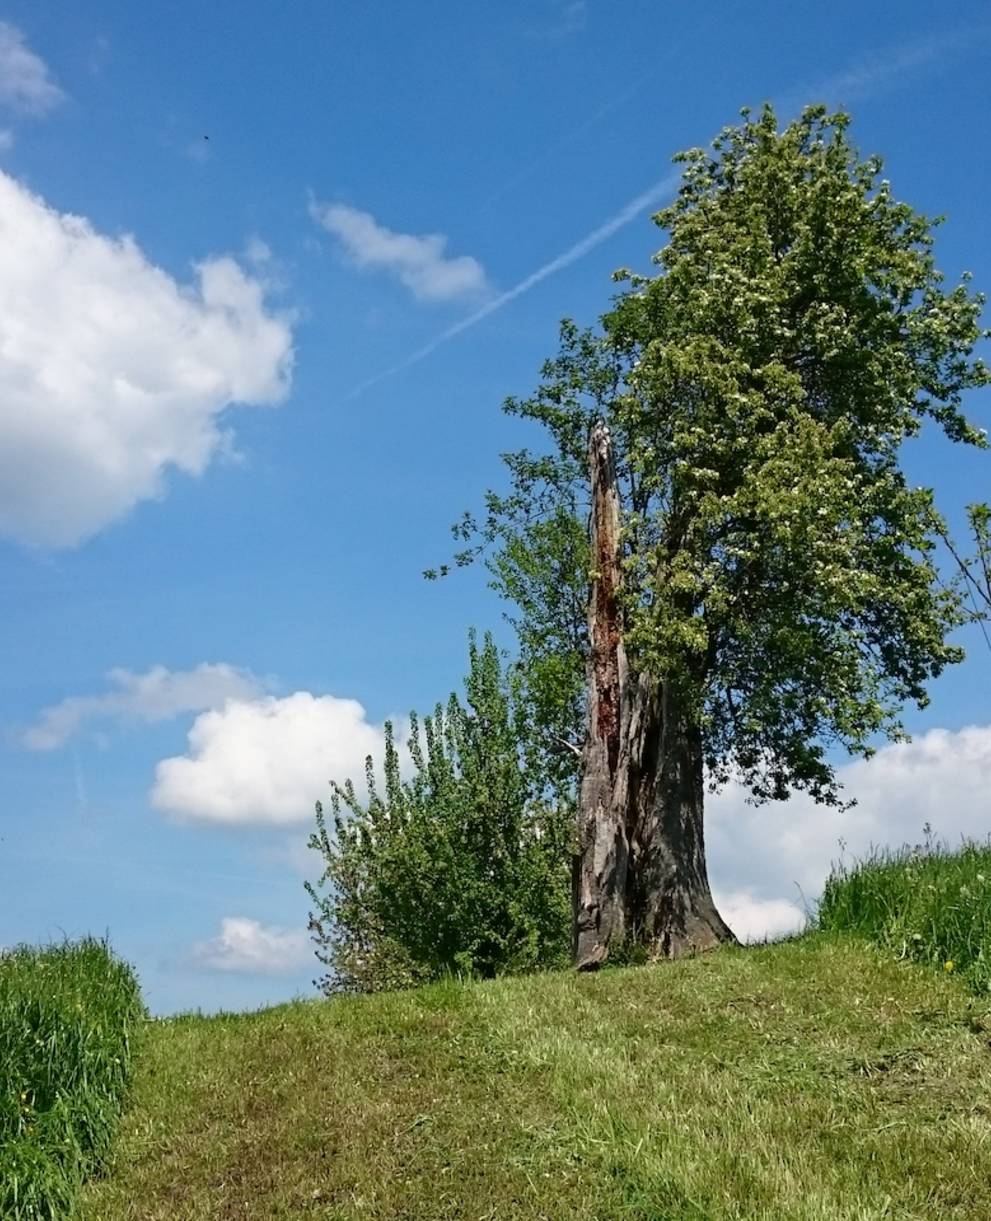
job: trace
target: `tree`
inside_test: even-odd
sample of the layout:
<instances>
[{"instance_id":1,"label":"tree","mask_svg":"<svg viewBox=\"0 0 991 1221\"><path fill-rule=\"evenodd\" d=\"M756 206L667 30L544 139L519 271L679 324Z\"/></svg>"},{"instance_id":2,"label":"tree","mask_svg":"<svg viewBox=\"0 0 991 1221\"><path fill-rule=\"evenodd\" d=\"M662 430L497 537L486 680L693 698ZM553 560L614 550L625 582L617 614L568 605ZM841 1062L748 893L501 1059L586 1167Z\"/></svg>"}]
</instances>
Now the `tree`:
<instances>
[{"instance_id":1,"label":"tree","mask_svg":"<svg viewBox=\"0 0 991 1221\"><path fill-rule=\"evenodd\" d=\"M405 779L391 724L386 725L384 785L380 790L371 757L366 762L367 802L361 803L351 782L332 786L332 831L318 803L316 831L308 843L322 854L325 871L316 886L305 884L315 909L309 920L319 959L331 969L321 984L325 991L370 991L409 986L448 974L482 976L559 965L567 961L569 909L568 857L574 810L549 804L525 774L520 742L526 734L521 712L502 673L498 652L489 634L480 645L471 633L465 704L455 695L422 722L412 714L408 747L413 776Z\"/></svg>"},{"instance_id":2,"label":"tree","mask_svg":"<svg viewBox=\"0 0 991 1221\"><path fill-rule=\"evenodd\" d=\"M629 938L657 957L703 950L733 938L713 904L707 877L703 828L703 793L735 776L758 803L804 789L826 805L841 803L830 748L868 757L878 737L904 738L898 711L908 701L925 706L927 682L963 655L947 636L964 619L959 594L941 583L933 551L944 528L929 488L909 486L898 462L902 443L931 419L955 442L987 444L960 410L965 391L989 384L988 369L973 357L983 299L962 283L946 292L931 251L936 222L895 199L876 156L861 160L847 137L848 117L814 106L782 131L770 107L719 134L711 149L680 153L684 179L675 201L653 219L669 235L653 276L616 273L623 286L596 333L563 323L559 355L545 365L534 397L506 402L507 411L545 426L549 451L508 454L511 492L488 497L485 517L459 522L460 564L485 553L497 589L516 604L527 701L546 721L546 750L583 740L580 760L561 748L559 766L579 783L578 850L575 859L575 957L579 968L595 967ZM587 696L584 719L578 718L583 667Z\"/></svg>"}]
</instances>

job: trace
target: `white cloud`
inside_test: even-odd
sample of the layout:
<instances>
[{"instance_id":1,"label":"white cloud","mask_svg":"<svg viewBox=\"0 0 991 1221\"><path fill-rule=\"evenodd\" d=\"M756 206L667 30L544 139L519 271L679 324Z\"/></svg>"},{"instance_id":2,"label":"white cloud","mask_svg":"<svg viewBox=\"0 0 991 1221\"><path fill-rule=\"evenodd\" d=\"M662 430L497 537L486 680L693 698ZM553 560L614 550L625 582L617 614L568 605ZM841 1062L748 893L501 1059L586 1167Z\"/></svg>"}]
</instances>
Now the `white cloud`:
<instances>
[{"instance_id":1,"label":"white cloud","mask_svg":"<svg viewBox=\"0 0 991 1221\"><path fill-rule=\"evenodd\" d=\"M272 260L273 256L270 247L257 235L252 235L248 240L245 247L245 259L256 268L267 266Z\"/></svg>"},{"instance_id":2,"label":"white cloud","mask_svg":"<svg viewBox=\"0 0 991 1221\"><path fill-rule=\"evenodd\" d=\"M187 754L159 762L151 798L155 807L176 815L218 823L286 825L311 820L315 801L327 798L329 781L362 780L366 755L381 760L384 740L382 728L367 722L364 708L357 701L299 691L284 698L268 697L252 700L230 700L222 709L201 713L189 732Z\"/></svg>"},{"instance_id":3,"label":"white cloud","mask_svg":"<svg viewBox=\"0 0 991 1221\"><path fill-rule=\"evenodd\" d=\"M102 695L69 697L43 710L36 724L28 728L22 735L23 744L33 750L49 750L60 746L87 723L107 719L157 722L185 713L223 706L230 699L251 699L262 693L263 683L250 672L224 663L204 663L189 671L172 671L158 664L142 674L120 668L112 669L107 676L112 690Z\"/></svg>"},{"instance_id":4,"label":"white cloud","mask_svg":"<svg viewBox=\"0 0 991 1221\"><path fill-rule=\"evenodd\" d=\"M27 46L23 33L13 25L0 21L0 102L24 114L42 115L54 108L64 97L62 91L53 80L44 61Z\"/></svg>"},{"instance_id":5,"label":"white cloud","mask_svg":"<svg viewBox=\"0 0 991 1221\"><path fill-rule=\"evenodd\" d=\"M232 403L274 404L286 397L290 379L292 351L290 323L267 310L263 285L228 257L210 258L196 266L197 285L183 286L149 262L132 237L112 238L97 233L86 219L56 212L8 175L0 171L0 533L29 544L63 546L74 545L128 512L137 502L162 496L169 467L198 476L231 439L220 418Z\"/></svg>"},{"instance_id":6,"label":"white cloud","mask_svg":"<svg viewBox=\"0 0 991 1221\"><path fill-rule=\"evenodd\" d=\"M193 951L193 961L205 969L227 972L265 975L291 973L297 970L307 962L312 952L307 932L303 930L290 930L262 925L259 921L243 916L223 917L219 935L211 940L195 944Z\"/></svg>"},{"instance_id":7,"label":"white cloud","mask_svg":"<svg viewBox=\"0 0 991 1221\"><path fill-rule=\"evenodd\" d=\"M465 255L453 257L446 256L447 238L441 234L414 235L395 232L379 224L371 214L342 204L326 204L312 203L311 210L312 217L337 239L350 260L359 268L384 271L393 275L419 300L436 302L481 296L489 290L484 268L475 258Z\"/></svg>"},{"instance_id":8,"label":"white cloud","mask_svg":"<svg viewBox=\"0 0 991 1221\"><path fill-rule=\"evenodd\" d=\"M991 831L988 795L991 791L991 728L991 724L950 731L935 728L912 742L884 746L871 760L859 760L839 769L846 796L859 802L845 813L818 806L805 796L760 807L747 806L742 788L732 786L709 801L706 828L709 875L715 893L724 897L727 921L735 928L732 913L736 913L742 931L755 938L787 931L785 902L802 911L801 894L810 902L820 894L832 862L841 856L839 841L844 841L846 861L865 856L873 845L897 847L921 841L923 824L929 822L939 838L954 847L964 837L984 841Z\"/></svg>"},{"instance_id":9,"label":"white cloud","mask_svg":"<svg viewBox=\"0 0 991 1221\"><path fill-rule=\"evenodd\" d=\"M738 938L745 942L773 939L801 930L806 922L804 913L799 906L785 899L761 899L745 891L723 893L716 889L713 895L719 912Z\"/></svg>"}]
</instances>

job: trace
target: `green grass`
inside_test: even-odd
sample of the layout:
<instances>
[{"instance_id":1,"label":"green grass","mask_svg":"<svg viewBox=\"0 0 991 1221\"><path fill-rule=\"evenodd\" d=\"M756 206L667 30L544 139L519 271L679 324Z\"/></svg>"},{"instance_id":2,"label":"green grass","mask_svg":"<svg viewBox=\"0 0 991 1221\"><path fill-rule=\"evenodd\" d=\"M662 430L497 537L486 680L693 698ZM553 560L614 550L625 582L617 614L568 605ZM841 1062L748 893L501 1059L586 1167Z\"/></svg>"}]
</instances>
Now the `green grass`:
<instances>
[{"instance_id":1,"label":"green grass","mask_svg":"<svg viewBox=\"0 0 991 1221\"><path fill-rule=\"evenodd\" d=\"M864 936L901 958L910 958L960 975L977 993L991 994L991 844L966 843L955 852L931 841L927 826L924 844L897 850L876 850L865 860L848 867L837 866L826 885L816 919L820 929Z\"/></svg>"},{"instance_id":2,"label":"green grass","mask_svg":"<svg viewBox=\"0 0 991 1221\"><path fill-rule=\"evenodd\" d=\"M118 1160L109 1176L85 1187L83 1215L91 1219L420 1218L742 1219L755 1220L991 1218L991 1011L988 1000L964 989L955 976L902 961L857 938L818 933L777 945L724 950L698 959L578 976L567 972L470 984L443 983L406 993L299 1003L247 1015L180 1018L152 1023L137 1067L132 1105L122 1125Z\"/></svg>"},{"instance_id":3,"label":"green grass","mask_svg":"<svg viewBox=\"0 0 991 1221\"><path fill-rule=\"evenodd\" d=\"M104 1165L129 1076L132 1033L145 1014L131 968L114 957L105 943L87 939L41 949L21 947L0 954L0 1216L14 1221L70 1217L81 1181Z\"/></svg>"}]
</instances>

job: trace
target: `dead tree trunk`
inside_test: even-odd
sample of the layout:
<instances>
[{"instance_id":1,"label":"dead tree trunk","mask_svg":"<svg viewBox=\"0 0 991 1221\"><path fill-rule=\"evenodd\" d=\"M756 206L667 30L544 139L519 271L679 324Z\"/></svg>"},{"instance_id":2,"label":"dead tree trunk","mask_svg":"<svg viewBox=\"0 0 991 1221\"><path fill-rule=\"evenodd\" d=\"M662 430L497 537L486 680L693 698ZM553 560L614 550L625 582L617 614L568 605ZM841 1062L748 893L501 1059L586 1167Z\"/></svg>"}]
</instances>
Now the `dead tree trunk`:
<instances>
[{"instance_id":1,"label":"dead tree trunk","mask_svg":"<svg viewBox=\"0 0 991 1221\"><path fill-rule=\"evenodd\" d=\"M703 758L699 726L671 683L631 669L624 649L619 497L609 430L600 423L591 432L589 454L592 500L591 535L593 568L589 610L588 713L578 811L578 846L573 872L575 965L580 970L596 969L606 960L610 949L628 939L645 946L651 957L673 957L701 951L735 939L714 906L707 877L703 833Z\"/></svg>"},{"instance_id":2,"label":"dead tree trunk","mask_svg":"<svg viewBox=\"0 0 991 1221\"><path fill-rule=\"evenodd\" d=\"M579 801L578 851L573 864L574 947L576 967L581 970L595 969L605 961L610 946L624 939L628 857L626 763L622 748L626 738L628 672L622 634L619 500L611 441L606 426L600 423L592 430L589 447L592 505L591 534L593 567L589 607L588 712Z\"/></svg>"}]
</instances>

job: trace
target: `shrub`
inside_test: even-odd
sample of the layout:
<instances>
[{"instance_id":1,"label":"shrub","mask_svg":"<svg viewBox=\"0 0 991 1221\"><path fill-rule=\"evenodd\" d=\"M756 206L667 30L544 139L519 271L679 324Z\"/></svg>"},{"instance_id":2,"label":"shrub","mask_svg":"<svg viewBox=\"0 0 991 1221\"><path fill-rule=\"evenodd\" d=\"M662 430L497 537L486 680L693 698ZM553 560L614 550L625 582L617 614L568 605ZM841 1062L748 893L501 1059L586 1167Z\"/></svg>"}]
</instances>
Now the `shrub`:
<instances>
[{"instance_id":1,"label":"shrub","mask_svg":"<svg viewBox=\"0 0 991 1221\"><path fill-rule=\"evenodd\" d=\"M572 829L571 807L536 790L524 769L522 720L501 671L497 649L488 635L481 647L471 634L465 705L454 695L422 723L413 714L408 745L414 774L404 781L391 725L385 730L384 789L380 792L371 758L366 762L367 802L361 803L352 784L332 785L332 828L318 804L317 829L309 844L324 857L325 871L316 887L306 884L315 908L309 919L319 958L331 971L319 984L326 991L378 991L412 985L451 974L479 977L565 964L570 940L569 854Z\"/></svg>"},{"instance_id":2,"label":"shrub","mask_svg":"<svg viewBox=\"0 0 991 1221\"><path fill-rule=\"evenodd\" d=\"M0 954L0 1215L14 1221L70 1217L76 1192L83 1179L104 1166L129 1077L133 1034L145 1013L136 979L130 968L112 954L107 943L88 938L40 949L20 946Z\"/></svg>"},{"instance_id":3,"label":"shrub","mask_svg":"<svg viewBox=\"0 0 991 1221\"><path fill-rule=\"evenodd\" d=\"M957 852L934 842L927 824L925 843L896 850L874 850L866 859L851 866L834 865L819 906L817 921L820 929L849 932L863 936L904 957L933 964L941 969L958 973L978 992L991 992L991 841L983 845L966 841Z\"/></svg>"}]
</instances>

